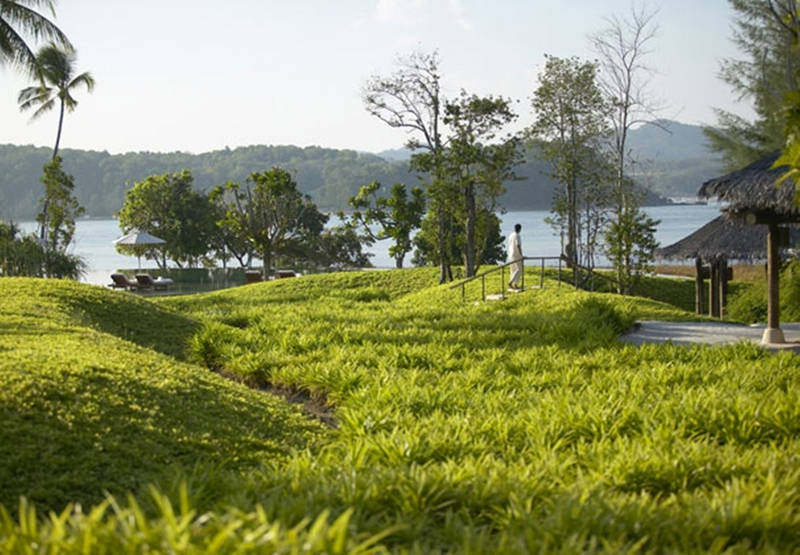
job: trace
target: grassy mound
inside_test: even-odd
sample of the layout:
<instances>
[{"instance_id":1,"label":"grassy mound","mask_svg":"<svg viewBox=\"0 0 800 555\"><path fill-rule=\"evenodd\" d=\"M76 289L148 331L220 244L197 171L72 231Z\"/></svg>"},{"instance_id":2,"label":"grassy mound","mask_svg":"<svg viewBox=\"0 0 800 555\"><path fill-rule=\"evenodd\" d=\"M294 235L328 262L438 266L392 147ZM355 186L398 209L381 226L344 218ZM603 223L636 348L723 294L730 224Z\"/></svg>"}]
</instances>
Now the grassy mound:
<instances>
[{"instance_id":1,"label":"grassy mound","mask_svg":"<svg viewBox=\"0 0 800 555\"><path fill-rule=\"evenodd\" d=\"M0 405L0 502L11 508L17 505L18 496L24 495L42 507L59 510L68 502L94 503L102 499L104 491L124 492L158 480L175 466L188 468L203 461L240 469L267 458L283 457L294 448L303 448L321 434L320 427L275 398L240 386L200 368L175 360L184 353L188 338L198 327L195 321L131 295L64 281L1 278L0 283Z\"/></svg>"},{"instance_id":2,"label":"grassy mound","mask_svg":"<svg viewBox=\"0 0 800 555\"><path fill-rule=\"evenodd\" d=\"M231 530L218 544L245 537L256 549L300 526L286 549L296 548L298 536L338 538L318 549L357 549L360 539L382 537L381 543L397 550L494 552L569 551L710 551L758 549L788 551L800 544L800 358L785 352L774 356L748 344L719 348L654 345L637 348L615 340L637 318L690 319L690 314L655 300L576 291L547 280L545 289L513 295L503 302L474 303L480 284L472 284L464 303L460 291L435 285L436 272L425 269L310 276L189 297L163 298L153 302L162 313L186 322L187 363L166 355L155 338L147 348L79 323L87 317L68 311L54 341L80 336L84 373L101 359L122 374L136 355L155 362L115 383L122 393L149 379L169 384L163 400L230 391L243 399L250 393L219 380L203 366L250 383L302 392L332 406L338 428L323 435L293 412L254 393L253 405L219 402L218 421L233 411L224 431L208 426L205 438L219 453L235 452L249 471L226 474L214 506L181 502L180 488L166 485L168 497L181 506L181 519L164 517L163 502L131 526L128 507L99 515L93 524L76 517L65 536L75 539L94 530L111 535L105 545L124 545L145 536L155 542L184 538L187 544L208 550L216 534ZM220 482L214 469L185 474L190 499L197 488ZM2 536L24 538L24 522L7 524ZM93 389L94 410L112 396ZM49 492L69 482L64 476L47 484ZM313 450L291 450L321 436ZM268 430L256 438L253 419ZM134 455L117 451L108 462ZM64 352L57 357L61 368L70 360ZM285 421L272 422L280 410L286 411ZM174 457L191 470L190 457ZM42 418L31 432L48 427ZM55 399L49 406L74 406ZM196 448L176 440L166 444ZM32 402L12 407L19 413Z\"/></svg>"}]
</instances>

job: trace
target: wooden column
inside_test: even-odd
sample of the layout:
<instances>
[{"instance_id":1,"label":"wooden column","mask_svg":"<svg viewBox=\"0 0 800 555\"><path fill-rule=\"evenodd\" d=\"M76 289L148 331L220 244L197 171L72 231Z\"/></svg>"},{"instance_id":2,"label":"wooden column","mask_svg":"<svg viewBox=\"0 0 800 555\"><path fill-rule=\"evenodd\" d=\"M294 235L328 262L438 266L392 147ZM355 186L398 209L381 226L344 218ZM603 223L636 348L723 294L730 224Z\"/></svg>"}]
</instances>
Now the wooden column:
<instances>
[{"instance_id":1,"label":"wooden column","mask_svg":"<svg viewBox=\"0 0 800 555\"><path fill-rule=\"evenodd\" d=\"M709 296L709 315L716 318L720 318L720 302L719 295L720 291L719 282L719 260L715 257L710 263Z\"/></svg>"},{"instance_id":2,"label":"wooden column","mask_svg":"<svg viewBox=\"0 0 800 555\"><path fill-rule=\"evenodd\" d=\"M724 317L726 311L728 286L728 268L727 259L723 255L719 261L719 286L720 314L720 318Z\"/></svg>"},{"instance_id":3,"label":"wooden column","mask_svg":"<svg viewBox=\"0 0 800 555\"><path fill-rule=\"evenodd\" d=\"M762 338L762 342L767 343L785 343L784 335L780 329L779 284L779 231L777 223L772 222L768 224L767 244L768 294L768 308L767 327Z\"/></svg>"},{"instance_id":4,"label":"wooden column","mask_svg":"<svg viewBox=\"0 0 800 555\"><path fill-rule=\"evenodd\" d=\"M696 256L695 260L696 272L696 297L695 301L696 307L696 313L700 315L705 314L704 305L704 288L703 271L702 260L700 256Z\"/></svg>"}]
</instances>

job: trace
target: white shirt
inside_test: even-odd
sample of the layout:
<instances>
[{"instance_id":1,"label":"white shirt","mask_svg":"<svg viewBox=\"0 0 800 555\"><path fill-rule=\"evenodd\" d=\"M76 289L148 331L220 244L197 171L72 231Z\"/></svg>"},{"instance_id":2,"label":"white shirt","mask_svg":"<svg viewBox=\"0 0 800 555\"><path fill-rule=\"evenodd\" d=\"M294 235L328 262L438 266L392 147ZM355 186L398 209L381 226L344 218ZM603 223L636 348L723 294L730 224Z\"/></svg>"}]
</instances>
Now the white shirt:
<instances>
[{"instance_id":1,"label":"white shirt","mask_svg":"<svg viewBox=\"0 0 800 555\"><path fill-rule=\"evenodd\" d=\"M509 261L519 260L523 257L521 249L521 239L519 234L515 231L509 236L508 247L508 251Z\"/></svg>"}]
</instances>

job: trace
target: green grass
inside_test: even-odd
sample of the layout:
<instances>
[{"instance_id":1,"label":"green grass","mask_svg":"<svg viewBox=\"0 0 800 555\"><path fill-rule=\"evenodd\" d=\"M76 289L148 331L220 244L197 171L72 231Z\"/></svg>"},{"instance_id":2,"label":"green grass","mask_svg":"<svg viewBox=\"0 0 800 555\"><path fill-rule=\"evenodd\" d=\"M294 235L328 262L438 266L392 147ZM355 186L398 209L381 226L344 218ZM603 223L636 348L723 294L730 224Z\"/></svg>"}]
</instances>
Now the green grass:
<instances>
[{"instance_id":1,"label":"green grass","mask_svg":"<svg viewBox=\"0 0 800 555\"><path fill-rule=\"evenodd\" d=\"M480 286L472 283L465 303L457 290L435 286L436 272L424 270L335 274L259 284L197 296L147 300L70 284L25 280L0 282L5 299L13 291L17 309L0 312L0 347L15 363L0 362L5 429L1 445L20 445L33 453L52 441L66 448L79 436L84 465L101 469L89 474L49 454L35 461L0 458L0 472L21 474L20 486L2 499L12 514L22 492L46 510L62 511L64 500L83 501L108 480L110 492L135 491L135 500L101 507L95 520L68 511L45 519L34 535L43 544L63 545L89 534L110 551L173 547L177 537L198 551L229 550L240 541L246 550L292 550L308 539L309 550L349 550L368 540L396 550L462 550L476 552L794 550L800 543L800 369L795 354L768 354L747 343L728 347L629 346L618 343L616 337L638 318L689 319L694 315L657 300L575 291L548 279L545 289L514 295L502 302L474 303ZM217 378L219 372L254 386L300 392L332 410L337 428L327 429L267 393ZM96 437L106 438L102 425L136 444L108 455L61 424L77 408ZM20 515L7 517L0 531L0 550L25 537L28 523ZM129 332L129 312L164 332L141 337ZM95 387L97 365L116 381ZM156 440L138 432L165 421ZM126 310L101 311L112 299ZM145 483L156 482L159 491L148 494ZM51 338L41 339L50 325L57 327ZM64 380L75 385L52 392ZM148 407L145 416L130 407ZM28 384L5 393L16 382Z\"/></svg>"},{"instance_id":2,"label":"green grass","mask_svg":"<svg viewBox=\"0 0 800 555\"><path fill-rule=\"evenodd\" d=\"M256 392L163 353L181 354L198 323L131 295L63 281L6 278L0 281L0 422L0 502L13 508L21 494L42 507L59 510L70 501L89 505L101 501L105 492L123 493L175 472L175 467L191 468L200 463L243 469L272 458L283 458L325 436L323 428L274 398Z\"/></svg>"}]
</instances>

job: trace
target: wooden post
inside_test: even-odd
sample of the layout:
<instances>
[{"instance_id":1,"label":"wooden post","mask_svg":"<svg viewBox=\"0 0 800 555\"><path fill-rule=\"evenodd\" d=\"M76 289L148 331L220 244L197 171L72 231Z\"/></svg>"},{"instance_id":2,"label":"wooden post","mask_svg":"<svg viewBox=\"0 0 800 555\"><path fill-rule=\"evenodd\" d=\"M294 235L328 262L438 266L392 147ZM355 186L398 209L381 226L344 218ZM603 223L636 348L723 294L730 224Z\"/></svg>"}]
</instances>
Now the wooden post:
<instances>
[{"instance_id":1,"label":"wooden post","mask_svg":"<svg viewBox=\"0 0 800 555\"><path fill-rule=\"evenodd\" d=\"M727 302L728 274L727 257L722 256L719 261L719 282L720 318L724 318Z\"/></svg>"},{"instance_id":2,"label":"wooden post","mask_svg":"<svg viewBox=\"0 0 800 555\"><path fill-rule=\"evenodd\" d=\"M779 295L779 231L777 223L771 221L768 225L767 243L768 293L768 309L767 326L762 337L762 343L785 343L785 339L779 325L780 318Z\"/></svg>"},{"instance_id":3,"label":"wooden post","mask_svg":"<svg viewBox=\"0 0 800 555\"><path fill-rule=\"evenodd\" d=\"M700 256L696 256L695 260L696 272L696 313L699 315L705 314L704 307L704 286L703 273L702 260Z\"/></svg>"},{"instance_id":4,"label":"wooden post","mask_svg":"<svg viewBox=\"0 0 800 555\"><path fill-rule=\"evenodd\" d=\"M709 297L709 313L711 317L717 318L720 316L719 309L720 304L719 301L719 263L716 257L710 262Z\"/></svg>"}]
</instances>

